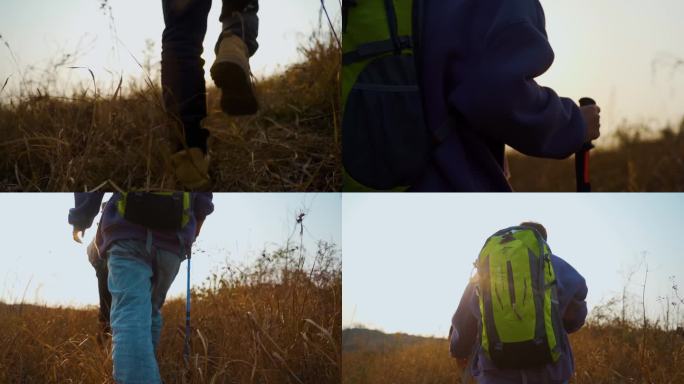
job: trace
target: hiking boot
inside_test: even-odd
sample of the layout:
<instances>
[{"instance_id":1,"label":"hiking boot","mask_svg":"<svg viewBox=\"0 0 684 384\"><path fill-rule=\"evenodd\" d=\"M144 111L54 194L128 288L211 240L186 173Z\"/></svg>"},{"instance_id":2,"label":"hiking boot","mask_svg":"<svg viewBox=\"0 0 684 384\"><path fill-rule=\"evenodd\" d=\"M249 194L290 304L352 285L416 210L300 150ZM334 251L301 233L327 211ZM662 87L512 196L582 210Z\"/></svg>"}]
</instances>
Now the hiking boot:
<instances>
[{"instance_id":1,"label":"hiking boot","mask_svg":"<svg viewBox=\"0 0 684 384\"><path fill-rule=\"evenodd\" d=\"M256 113L258 108L256 97L251 79L251 75L248 56L248 49L242 39L235 35L228 34L219 42L216 54L216 59L210 70L213 79L217 87L221 89L221 107L224 112L229 115L247 115Z\"/></svg>"},{"instance_id":2,"label":"hiking boot","mask_svg":"<svg viewBox=\"0 0 684 384\"><path fill-rule=\"evenodd\" d=\"M185 188L192 190L199 189L205 187L209 184L210 180L208 173L209 161L209 157L203 153L201 149L197 148L190 148L176 152L171 157L171 163L174 169L175 176L177 180Z\"/></svg>"}]
</instances>

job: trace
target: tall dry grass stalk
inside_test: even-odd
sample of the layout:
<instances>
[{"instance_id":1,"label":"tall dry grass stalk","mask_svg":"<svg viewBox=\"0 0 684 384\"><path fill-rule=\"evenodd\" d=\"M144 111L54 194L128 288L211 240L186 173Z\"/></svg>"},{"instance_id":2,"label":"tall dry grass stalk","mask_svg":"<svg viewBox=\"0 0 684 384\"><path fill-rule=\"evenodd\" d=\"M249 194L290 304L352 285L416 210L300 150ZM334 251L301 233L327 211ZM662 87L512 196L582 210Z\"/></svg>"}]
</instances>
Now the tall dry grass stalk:
<instances>
[{"instance_id":1,"label":"tall dry grass stalk","mask_svg":"<svg viewBox=\"0 0 684 384\"><path fill-rule=\"evenodd\" d=\"M339 383L341 366L341 267L338 247L321 241L314 254L310 256L289 244L273 252L264 252L255 264L248 266L225 266L218 270L200 287L192 290L192 351L188 368L183 359L185 308L183 298L171 299L163 308L164 322L158 356L161 373L165 383ZM0 383L111 383L111 357L109 340L102 345L98 341L97 310L90 309L56 308L22 304L10 305L0 304Z\"/></svg>"}]
</instances>

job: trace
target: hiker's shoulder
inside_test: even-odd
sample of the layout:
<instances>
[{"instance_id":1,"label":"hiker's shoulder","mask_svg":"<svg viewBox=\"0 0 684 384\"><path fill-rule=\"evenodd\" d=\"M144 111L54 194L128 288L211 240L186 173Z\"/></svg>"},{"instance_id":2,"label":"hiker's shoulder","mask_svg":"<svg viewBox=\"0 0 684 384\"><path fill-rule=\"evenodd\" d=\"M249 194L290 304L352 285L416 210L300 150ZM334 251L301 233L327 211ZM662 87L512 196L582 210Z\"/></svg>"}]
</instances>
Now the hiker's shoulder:
<instances>
[{"instance_id":1,"label":"hiker's shoulder","mask_svg":"<svg viewBox=\"0 0 684 384\"><path fill-rule=\"evenodd\" d=\"M492 41L496 41L500 39L517 39L521 41L528 41L528 38L521 37L521 35L537 34L544 31L545 22L542 16L543 12L537 0L523 0L517 1L495 0L489 0L493 2L485 14L476 17L480 21L489 25L488 39Z\"/></svg>"},{"instance_id":2,"label":"hiker's shoulder","mask_svg":"<svg viewBox=\"0 0 684 384\"><path fill-rule=\"evenodd\" d=\"M493 8L497 9L496 16L502 20L528 20L536 18L538 11L542 8L538 0L519 0L515 1L503 0L490 0Z\"/></svg>"},{"instance_id":3,"label":"hiker's shoulder","mask_svg":"<svg viewBox=\"0 0 684 384\"><path fill-rule=\"evenodd\" d=\"M564 259L557 255L553 254L552 253L551 258L552 262L555 272L560 275L571 276L575 276L579 278L583 278L575 268L568 262Z\"/></svg>"},{"instance_id":4,"label":"hiker's shoulder","mask_svg":"<svg viewBox=\"0 0 684 384\"><path fill-rule=\"evenodd\" d=\"M551 254L551 260L555 270L561 269L562 270L569 269L574 271L574 269L571 264L561 257L555 254Z\"/></svg>"}]
</instances>

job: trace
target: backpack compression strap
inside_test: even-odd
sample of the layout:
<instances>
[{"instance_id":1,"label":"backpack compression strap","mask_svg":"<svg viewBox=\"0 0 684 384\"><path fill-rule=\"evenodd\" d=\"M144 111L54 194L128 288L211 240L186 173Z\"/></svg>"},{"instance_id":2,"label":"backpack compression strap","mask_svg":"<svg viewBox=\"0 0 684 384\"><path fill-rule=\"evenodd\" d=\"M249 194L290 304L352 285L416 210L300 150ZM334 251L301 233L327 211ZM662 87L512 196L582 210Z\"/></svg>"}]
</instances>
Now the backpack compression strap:
<instances>
[{"instance_id":1,"label":"backpack compression strap","mask_svg":"<svg viewBox=\"0 0 684 384\"><path fill-rule=\"evenodd\" d=\"M396 54L400 54L402 50L408 49L412 49L412 38L409 36L399 36L398 31L398 26L395 7L392 0L384 0L385 8L387 17L388 29L390 33L390 39L361 44L353 51L343 54L342 64L347 65L366 60L372 57L392 52ZM357 0L347 0L347 5L343 5L343 27L346 31L346 21L348 17L347 12L349 7L357 5Z\"/></svg>"},{"instance_id":2,"label":"backpack compression strap","mask_svg":"<svg viewBox=\"0 0 684 384\"><path fill-rule=\"evenodd\" d=\"M395 40L391 39L360 44L356 50L343 54L342 65L348 65L366 60L372 57L393 52L400 52L406 49L412 49L412 42L410 36L400 36Z\"/></svg>"}]
</instances>

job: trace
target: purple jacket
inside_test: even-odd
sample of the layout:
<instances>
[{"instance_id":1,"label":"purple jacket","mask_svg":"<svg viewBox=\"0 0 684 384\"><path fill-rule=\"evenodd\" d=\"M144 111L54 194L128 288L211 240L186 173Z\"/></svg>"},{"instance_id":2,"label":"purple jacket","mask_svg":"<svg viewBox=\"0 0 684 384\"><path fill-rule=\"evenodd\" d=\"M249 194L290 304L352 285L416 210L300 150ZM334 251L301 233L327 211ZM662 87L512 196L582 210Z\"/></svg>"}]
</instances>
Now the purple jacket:
<instances>
[{"instance_id":1,"label":"purple jacket","mask_svg":"<svg viewBox=\"0 0 684 384\"><path fill-rule=\"evenodd\" d=\"M181 230L180 235L183 240L184 249L182 249L176 232L152 231L152 245L168 251L177 252L188 254L191 246L195 239L197 222L203 222L206 217L213 212L214 207L212 201L213 195L209 193L191 193L191 207L192 213L189 223ZM118 240L139 240L145 242L147 238L147 229L142 226L129 222L118 213L116 203L120 197L120 193L114 193L112 197L107 203L103 211L100 223L100 233L96 240L100 255L104 255L111 244ZM99 210L105 192L89 192L85 193L75 193L75 207L69 210L68 223L79 229L86 229L91 227L94 218Z\"/></svg>"},{"instance_id":2,"label":"purple jacket","mask_svg":"<svg viewBox=\"0 0 684 384\"><path fill-rule=\"evenodd\" d=\"M483 352L479 349L470 366L471 374L477 378L479 384L496 384L521 383L523 375L526 375L529 383L539 383L558 384L563 383L570 379L574 371L574 359L567 335L578 330L583 326L587 313L587 309L585 300L588 290L584 278L569 264L559 257L552 255L552 264L556 275L559 303L565 332L561 332L564 339L561 358L558 362L537 369L519 370L498 370ZM458 308L452 319L452 324L450 342L450 352L453 357L465 358L471 355L474 347L479 347L478 333L481 327L480 313L478 299L472 284L468 284L459 304Z\"/></svg>"},{"instance_id":3,"label":"purple jacket","mask_svg":"<svg viewBox=\"0 0 684 384\"><path fill-rule=\"evenodd\" d=\"M504 173L504 150L506 144L527 155L548 158L566 158L581 148L587 128L578 106L571 99L559 97L552 89L539 86L534 79L547 71L554 61L554 53L547 39L544 12L538 0L453 0L449 1L425 0L422 20L422 30L418 34L419 58L417 62L427 126L438 133L450 120L450 135L435 151L432 163L423 176L414 186L414 191L511 191Z\"/></svg>"}]
</instances>

